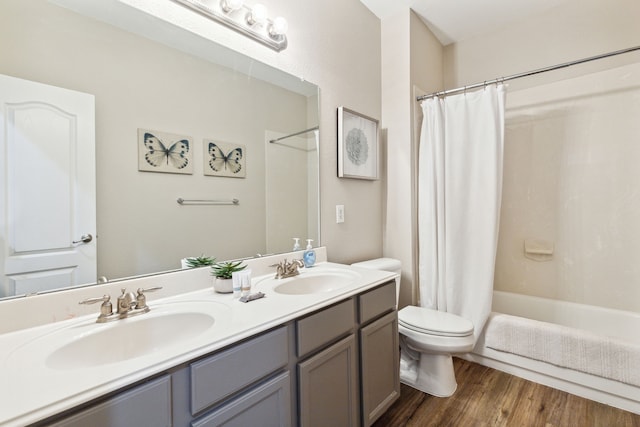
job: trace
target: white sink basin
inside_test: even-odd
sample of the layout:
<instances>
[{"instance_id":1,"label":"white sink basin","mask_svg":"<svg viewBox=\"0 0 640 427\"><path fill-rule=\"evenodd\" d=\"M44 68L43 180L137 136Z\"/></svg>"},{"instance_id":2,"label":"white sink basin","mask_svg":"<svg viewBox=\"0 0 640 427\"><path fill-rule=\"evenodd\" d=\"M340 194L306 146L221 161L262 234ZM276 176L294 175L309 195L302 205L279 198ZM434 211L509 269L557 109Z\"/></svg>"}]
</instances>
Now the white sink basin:
<instances>
[{"instance_id":1,"label":"white sink basin","mask_svg":"<svg viewBox=\"0 0 640 427\"><path fill-rule=\"evenodd\" d=\"M196 337L221 324L216 320L226 307L210 302L181 302L152 306L150 312L133 317L100 324L88 321L62 328L40 337L24 345L12 355L17 358L33 358L34 354L38 356L39 361L43 361L44 367L56 370L72 370L93 367L122 362L165 350L180 349L185 341Z\"/></svg>"},{"instance_id":2,"label":"white sink basin","mask_svg":"<svg viewBox=\"0 0 640 427\"><path fill-rule=\"evenodd\" d=\"M76 337L71 341L56 350L46 358L45 363L48 367L61 370L104 365L130 359L144 355L180 341L184 341L200 334L214 325L215 321L214 317L203 313L168 313L164 315L149 318L129 319L136 321L128 323L121 320L107 328Z\"/></svg>"},{"instance_id":3,"label":"white sink basin","mask_svg":"<svg viewBox=\"0 0 640 427\"><path fill-rule=\"evenodd\" d=\"M274 282L278 282L273 286L273 291L280 294L295 295L301 295L323 293L331 292L354 284L356 280L361 276L357 273L349 270L333 269L321 269L317 271L309 270L303 271L300 275L285 279L269 279Z\"/></svg>"}]
</instances>

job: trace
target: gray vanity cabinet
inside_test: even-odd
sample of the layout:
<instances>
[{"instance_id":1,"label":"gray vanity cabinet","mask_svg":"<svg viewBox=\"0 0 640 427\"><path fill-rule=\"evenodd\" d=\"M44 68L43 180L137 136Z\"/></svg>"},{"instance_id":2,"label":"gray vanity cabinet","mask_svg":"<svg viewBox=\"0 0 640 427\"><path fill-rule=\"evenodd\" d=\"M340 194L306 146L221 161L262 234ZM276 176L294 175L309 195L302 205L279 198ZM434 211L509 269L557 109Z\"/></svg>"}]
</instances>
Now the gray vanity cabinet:
<instances>
[{"instance_id":1,"label":"gray vanity cabinet","mask_svg":"<svg viewBox=\"0 0 640 427\"><path fill-rule=\"evenodd\" d=\"M80 411L72 416L66 417L53 423L39 424L54 427L103 427L126 426L149 427L172 427L171 408L171 382L169 374L161 377L132 388L100 403Z\"/></svg>"},{"instance_id":2,"label":"gray vanity cabinet","mask_svg":"<svg viewBox=\"0 0 640 427\"><path fill-rule=\"evenodd\" d=\"M362 414L362 426L371 426L400 396L398 329L395 290L395 283L392 282L358 296L360 331L359 329Z\"/></svg>"},{"instance_id":3,"label":"gray vanity cabinet","mask_svg":"<svg viewBox=\"0 0 640 427\"><path fill-rule=\"evenodd\" d=\"M298 383L299 423L300 427L321 426L357 426L359 422L359 402L357 340L355 333L356 321L356 310L354 298L345 301L319 311L297 321L296 328L298 363Z\"/></svg>"},{"instance_id":4,"label":"gray vanity cabinet","mask_svg":"<svg viewBox=\"0 0 640 427\"><path fill-rule=\"evenodd\" d=\"M174 384L173 407L174 425L179 426L207 427L212 426L271 426L286 427L291 425L291 380L288 368L290 335L288 325L262 334L201 359L173 374Z\"/></svg>"},{"instance_id":5,"label":"gray vanity cabinet","mask_svg":"<svg viewBox=\"0 0 640 427\"><path fill-rule=\"evenodd\" d=\"M347 299L174 368L145 382L139 383L116 394L94 401L70 415L56 416L36 424L60 427L108 427L131 426L141 427L278 426L369 426L399 397L399 363L397 313L395 305L395 284L390 282Z\"/></svg>"},{"instance_id":6,"label":"gray vanity cabinet","mask_svg":"<svg viewBox=\"0 0 640 427\"><path fill-rule=\"evenodd\" d=\"M395 282L390 282L296 321L298 365L299 426L370 426L400 395L398 335Z\"/></svg>"}]
</instances>

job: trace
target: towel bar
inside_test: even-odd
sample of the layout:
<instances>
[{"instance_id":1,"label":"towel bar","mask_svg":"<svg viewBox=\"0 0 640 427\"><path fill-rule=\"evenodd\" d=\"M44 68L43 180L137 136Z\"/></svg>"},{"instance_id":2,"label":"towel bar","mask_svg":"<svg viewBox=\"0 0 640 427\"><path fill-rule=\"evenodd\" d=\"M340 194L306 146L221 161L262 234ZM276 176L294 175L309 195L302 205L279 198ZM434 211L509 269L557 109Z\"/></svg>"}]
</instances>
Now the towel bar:
<instances>
[{"instance_id":1,"label":"towel bar","mask_svg":"<svg viewBox=\"0 0 640 427\"><path fill-rule=\"evenodd\" d=\"M178 198L177 203L181 205L239 205L239 200L235 198L230 200L224 200L202 199L188 199Z\"/></svg>"}]
</instances>

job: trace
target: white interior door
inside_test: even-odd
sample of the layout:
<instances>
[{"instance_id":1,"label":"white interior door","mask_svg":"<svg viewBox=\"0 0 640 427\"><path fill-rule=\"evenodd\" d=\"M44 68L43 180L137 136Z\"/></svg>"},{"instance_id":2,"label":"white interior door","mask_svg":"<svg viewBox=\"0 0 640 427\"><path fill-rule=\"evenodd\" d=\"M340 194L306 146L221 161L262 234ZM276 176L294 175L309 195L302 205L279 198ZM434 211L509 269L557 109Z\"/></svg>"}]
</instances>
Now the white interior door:
<instances>
[{"instance_id":1,"label":"white interior door","mask_svg":"<svg viewBox=\"0 0 640 427\"><path fill-rule=\"evenodd\" d=\"M0 281L0 297L32 293L57 288L95 282L97 273L96 250L95 133L95 101L92 95L7 76L0 75Z\"/></svg>"}]
</instances>

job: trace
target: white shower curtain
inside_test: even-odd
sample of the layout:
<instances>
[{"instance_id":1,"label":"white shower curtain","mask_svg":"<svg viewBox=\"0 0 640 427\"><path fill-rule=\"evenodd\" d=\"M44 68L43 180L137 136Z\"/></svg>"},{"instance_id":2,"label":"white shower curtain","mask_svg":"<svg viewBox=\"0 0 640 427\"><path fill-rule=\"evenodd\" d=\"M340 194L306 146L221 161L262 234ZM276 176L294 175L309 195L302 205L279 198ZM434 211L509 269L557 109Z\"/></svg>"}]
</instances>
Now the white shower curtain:
<instances>
[{"instance_id":1,"label":"white shower curtain","mask_svg":"<svg viewBox=\"0 0 640 427\"><path fill-rule=\"evenodd\" d=\"M491 306L501 198L504 128L505 87L492 85L475 92L440 98L426 99L422 104L424 116L422 125L419 155L419 261L420 305L426 307L457 314L471 321L474 326L474 339L478 337L491 310Z\"/></svg>"}]
</instances>

